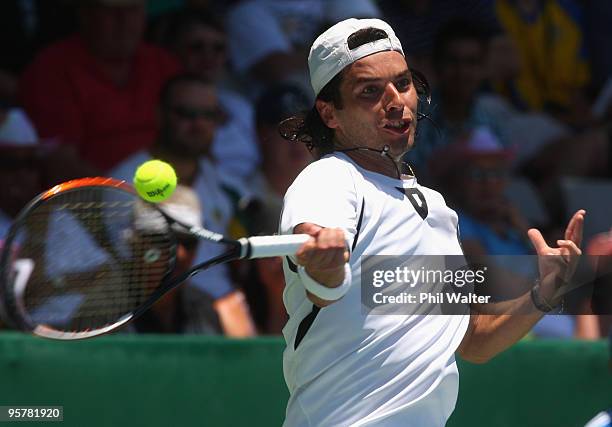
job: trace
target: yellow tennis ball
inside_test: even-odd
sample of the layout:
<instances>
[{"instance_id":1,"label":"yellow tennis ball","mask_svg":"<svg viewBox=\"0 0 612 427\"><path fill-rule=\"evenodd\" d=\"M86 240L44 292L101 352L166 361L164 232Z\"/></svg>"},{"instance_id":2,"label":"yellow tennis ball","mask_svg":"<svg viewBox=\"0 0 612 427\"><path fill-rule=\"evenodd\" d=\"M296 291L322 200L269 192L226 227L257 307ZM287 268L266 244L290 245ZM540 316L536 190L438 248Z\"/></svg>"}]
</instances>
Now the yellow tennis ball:
<instances>
[{"instance_id":1,"label":"yellow tennis ball","mask_svg":"<svg viewBox=\"0 0 612 427\"><path fill-rule=\"evenodd\" d=\"M140 165L136 170L133 181L135 188L140 197L147 201L155 203L161 202L171 196L177 185L177 177L175 172L171 165L159 160L150 160Z\"/></svg>"}]
</instances>

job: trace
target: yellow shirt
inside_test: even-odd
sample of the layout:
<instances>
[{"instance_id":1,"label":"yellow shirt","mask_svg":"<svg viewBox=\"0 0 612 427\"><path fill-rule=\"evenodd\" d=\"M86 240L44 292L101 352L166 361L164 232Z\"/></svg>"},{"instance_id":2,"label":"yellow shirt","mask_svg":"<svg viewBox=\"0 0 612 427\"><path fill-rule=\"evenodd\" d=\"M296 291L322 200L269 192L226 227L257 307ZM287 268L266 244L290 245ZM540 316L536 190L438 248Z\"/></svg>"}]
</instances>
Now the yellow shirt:
<instances>
[{"instance_id":1,"label":"yellow shirt","mask_svg":"<svg viewBox=\"0 0 612 427\"><path fill-rule=\"evenodd\" d=\"M521 71L514 84L515 94L530 109L540 110L547 104L556 104L565 107L569 105L574 94L588 83L590 74L585 52L583 46L584 42L577 7L566 0L543 0L542 10L531 18L522 15L512 0L496 0L496 14L503 28L517 45L521 61Z\"/></svg>"}]
</instances>

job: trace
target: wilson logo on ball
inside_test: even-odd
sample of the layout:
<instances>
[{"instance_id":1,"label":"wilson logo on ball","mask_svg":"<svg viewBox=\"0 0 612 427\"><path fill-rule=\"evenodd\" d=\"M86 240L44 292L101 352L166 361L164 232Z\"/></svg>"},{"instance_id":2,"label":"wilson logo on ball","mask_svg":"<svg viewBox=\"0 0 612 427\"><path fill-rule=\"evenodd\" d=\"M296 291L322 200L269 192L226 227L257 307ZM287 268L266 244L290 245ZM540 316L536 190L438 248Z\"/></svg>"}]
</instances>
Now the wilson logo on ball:
<instances>
[{"instance_id":1,"label":"wilson logo on ball","mask_svg":"<svg viewBox=\"0 0 612 427\"><path fill-rule=\"evenodd\" d=\"M146 193L149 197L162 196L163 196L166 191L171 187L169 186L171 185L167 184L162 188L158 188L152 191L147 191Z\"/></svg>"}]
</instances>

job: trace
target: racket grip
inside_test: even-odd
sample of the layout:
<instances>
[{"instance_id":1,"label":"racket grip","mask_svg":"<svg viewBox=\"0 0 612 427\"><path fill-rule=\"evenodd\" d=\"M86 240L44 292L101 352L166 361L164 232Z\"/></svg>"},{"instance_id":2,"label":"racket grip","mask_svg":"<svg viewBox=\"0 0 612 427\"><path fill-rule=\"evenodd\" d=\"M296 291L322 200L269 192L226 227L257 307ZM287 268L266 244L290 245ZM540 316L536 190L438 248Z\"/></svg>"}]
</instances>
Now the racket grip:
<instances>
[{"instance_id":1,"label":"racket grip","mask_svg":"<svg viewBox=\"0 0 612 427\"><path fill-rule=\"evenodd\" d=\"M257 236L239 239L239 241L242 245L242 250L241 257L250 259L290 255L294 255L303 244L312 237L306 234L292 234L289 235Z\"/></svg>"}]
</instances>

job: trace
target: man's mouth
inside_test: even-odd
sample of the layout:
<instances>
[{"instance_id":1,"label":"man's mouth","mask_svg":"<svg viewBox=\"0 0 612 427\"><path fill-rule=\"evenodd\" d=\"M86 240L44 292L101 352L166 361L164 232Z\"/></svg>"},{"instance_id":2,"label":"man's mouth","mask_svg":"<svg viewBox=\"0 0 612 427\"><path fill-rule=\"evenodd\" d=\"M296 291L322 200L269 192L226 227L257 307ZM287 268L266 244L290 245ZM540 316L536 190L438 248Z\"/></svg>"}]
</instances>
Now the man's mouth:
<instances>
[{"instance_id":1,"label":"man's mouth","mask_svg":"<svg viewBox=\"0 0 612 427\"><path fill-rule=\"evenodd\" d=\"M384 125L384 129L387 129L394 133L401 134L407 132L410 127L411 121L409 120L404 119L400 120L393 120L389 121Z\"/></svg>"}]
</instances>

